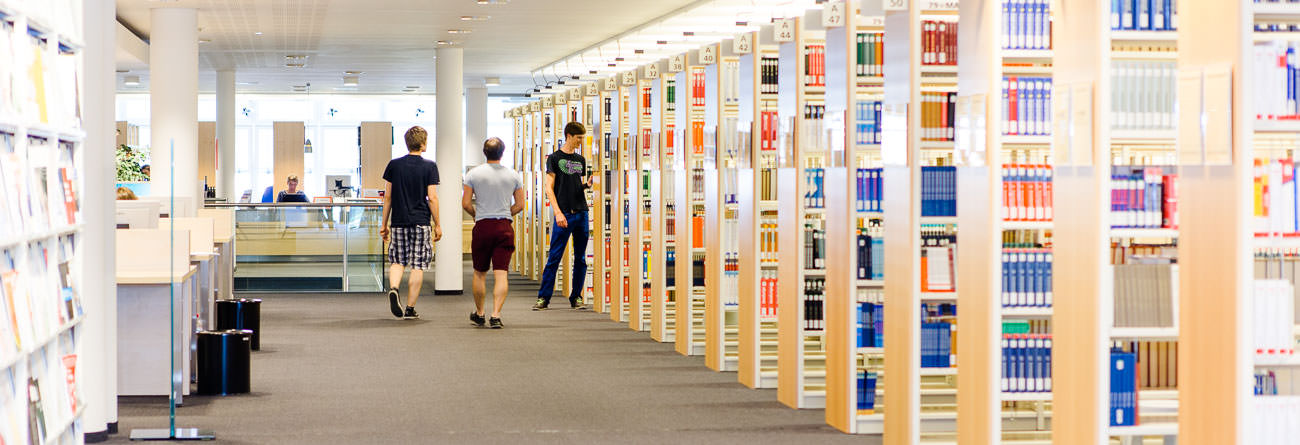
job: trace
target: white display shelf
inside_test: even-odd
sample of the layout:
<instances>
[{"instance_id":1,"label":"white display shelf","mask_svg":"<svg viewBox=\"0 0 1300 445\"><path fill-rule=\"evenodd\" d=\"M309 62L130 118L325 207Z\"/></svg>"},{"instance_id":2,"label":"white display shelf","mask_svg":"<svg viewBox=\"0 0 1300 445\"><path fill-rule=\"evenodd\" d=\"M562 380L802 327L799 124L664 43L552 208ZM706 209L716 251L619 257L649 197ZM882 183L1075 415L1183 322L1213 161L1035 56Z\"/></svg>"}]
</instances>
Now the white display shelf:
<instances>
[{"instance_id":1,"label":"white display shelf","mask_svg":"<svg viewBox=\"0 0 1300 445\"><path fill-rule=\"evenodd\" d=\"M1263 367L1300 367L1300 355L1293 354L1285 356L1277 355L1256 355L1254 361L1256 366Z\"/></svg>"},{"instance_id":2,"label":"white display shelf","mask_svg":"<svg viewBox=\"0 0 1300 445\"><path fill-rule=\"evenodd\" d=\"M1159 143L1170 144L1174 143L1177 137L1177 131L1173 129L1111 129L1111 144L1140 144Z\"/></svg>"},{"instance_id":3,"label":"white display shelf","mask_svg":"<svg viewBox=\"0 0 1300 445\"><path fill-rule=\"evenodd\" d=\"M1050 145L1053 141L1051 135L1001 135L1001 142L1005 145Z\"/></svg>"},{"instance_id":4,"label":"white display shelf","mask_svg":"<svg viewBox=\"0 0 1300 445\"><path fill-rule=\"evenodd\" d=\"M1003 392L1001 398L1004 402L1027 401L1052 401L1052 392Z\"/></svg>"},{"instance_id":5,"label":"white display shelf","mask_svg":"<svg viewBox=\"0 0 1300 445\"><path fill-rule=\"evenodd\" d=\"M1157 436L1175 436L1178 432L1178 425L1175 423L1153 423L1131 426L1109 426L1107 430L1109 436L1128 437Z\"/></svg>"},{"instance_id":6,"label":"white display shelf","mask_svg":"<svg viewBox=\"0 0 1300 445\"><path fill-rule=\"evenodd\" d=\"M1178 233L1177 229L1159 228L1110 228L1110 238L1178 238Z\"/></svg>"},{"instance_id":7,"label":"white display shelf","mask_svg":"<svg viewBox=\"0 0 1300 445\"><path fill-rule=\"evenodd\" d=\"M78 232L81 228L81 223L71 225L66 225L23 235L9 236L0 239L0 248L7 248L13 246L70 234Z\"/></svg>"},{"instance_id":8,"label":"white display shelf","mask_svg":"<svg viewBox=\"0 0 1300 445\"><path fill-rule=\"evenodd\" d=\"M1110 338L1115 339L1154 340L1178 340L1179 331L1177 327L1167 328L1126 328L1116 327L1110 329Z\"/></svg>"},{"instance_id":9,"label":"white display shelf","mask_svg":"<svg viewBox=\"0 0 1300 445\"><path fill-rule=\"evenodd\" d=\"M1300 20L1300 4L1276 3L1261 3L1257 4L1253 4L1255 19L1278 20L1291 21L1296 20Z\"/></svg>"},{"instance_id":10,"label":"white display shelf","mask_svg":"<svg viewBox=\"0 0 1300 445\"><path fill-rule=\"evenodd\" d=\"M860 347L856 349L858 354L882 354L885 352L883 347Z\"/></svg>"},{"instance_id":11,"label":"white display shelf","mask_svg":"<svg viewBox=\"0 0 1300 445\"><path fill-rule=\"evenodd\" d=\"M64 434L69 432L78 419L83 415L86 406L82 404L75 409L72 415L62 420L53 428L47 433L46 443L64 443L61 439Z\"/></svg>"},{"instance_id":12,"label":"white display shelf","mask_svg":"<svg viewBox=\"0 0 1300 445\"><path fill-rule=\"evenodd\" d=\"M920 224L956 224L958 221L957 217L937 216L920 216Z\"/></svg>"},{"instance_id":13,"label":"white display shelf","mask_svg":"<svg viewBox=\"0 0 1300 445\"><path fill-rule=\"evenodd\" d=\"M884 280L872 280L860 279L855 281L856 285L860 287L881 287L885 285Z\"/></svg>"},{"instance_id":14,"label":"white display shelf","mask_svg":"<svg viewBox=\"0 0 1300 445\"><path fill-rule=\"evenodd\" d=\"M1253 40L1256 42L1291 41L1300 41L1300 32L1286 31L1279 31L1275 32L1253 32Z\"/></svg>"},{"instance_id":15,"label":"white display shelf","mask_svg":"<svg viewBox=\"0 0 1300 445\"><path fill-rule=\"evenodd\" d=\"M1177 34L1176 30L1160 31L1119 30L1118 30L1111 30L1111 41L1140 42L1177 42Z\"/></svg>"},{"instance_id":16,"label":"white display shelf","mask_svg":"<svg viewBox=\"0 0 1300 445\"><path fill-rule=\"evenodd\" d=\"M1256 236L1253 241L1255 249L1289 249L1300 248L1300 237L1290 236L1268 236L1262 237Z\"/></svg>"},{"instance_id":17,"label":"white display shelf","mask_svg":"<svg viewBox=\"0 0 1300 445\"><path fill-rule=\"evenodd\" d=\"M1281 120L1269 119L1256 119L1253 126L1254 132L1273 133L1300 133L1300 120L1292 119Z\"/></svg>"},{"instance_id":18,"label":"white display shelf","mask_svg":"<svg viewBox=\"0 0 1300 445\"><path fill-rule=\"evenodd\" d=\"M922 376L953 376L957 374L957 367L946 367L942 368L938 367L921 367L919 375Z\"/></svg>"},{"instance_id":19,"label":"white display shelf","mask_svg":"<svg viewBox=\"0 0 1300 445\"><path fill-rule=\"evenodd\" d=\"M1002 221L1002 230L1049 230L1053 228L1053 221Z\"/></svg>"},{"instance_id":20,"label":"white display shelf","mask_svg":"<svg viewBox=\"0 0 1300 445\"><path fill-rule=\"evenodd\" d=\"M1019 59L1042 60L1050 60L1054 55L1053 50L1049 49L1034 50L1020 49L1005 49L1001 51L1002 59Z\"/></svg>"},{"instance_id":21,"label":"white display shelf","mask_svg":"<svg viewBox=\"0 0 1300 445\"><path fill-rule=\"evenodd\" d=\"M953 149L955 143L952 141L923 141L925 140L919 142L919 148L922 150L949 150Z\"/></svg>"},{"instance_id":22,"label":"white display shelf","mask_svg":"<svg viewBox=\"0 0 1300 445\"><path fill-rule=\"evenodd\" d=\"M1004 307L1002 310L1002 317L1051 317L1053 314L1053 309L1050 307Z\"/></svg>"},{"instance_id":23,"label":"white display shelf","mask_svg":"<svg viewBox=\"0 0 1300 445\"><path fill-rule=\"evenodd\" d=\"M1175 51L1111 51L1111 58L1117 60L1176 60L1179 54Z\"/></svg>"},{"instance_id":24,"label":"white display shelf","mask_svg":"<svg viewBox=\"0 0 1300 445\"><path fill-rule=\"evenodd\" d=\"M921 75L956 75L958 71L958 67L955 65L921 65L920 69Z\"/></svg>"},{"instance_id":25,"label":"white display shelf","mask_svg":"<svg viewBox=\"0 0 1300 445\"><path fill-rule=\"evenodd\" d=\"M39 339L30 345L24 344L24 348L13 357L0 364L0 370L6 370L20 363L28 358L32 354L44 348L54 342L65 333L81 324L85 317L79 316L56 328L54 332Z\"/></svg>"},{"instance_id":26,"label":"white display shelf","mask_svg":"<svg viewBox=\"0 0 1300 445\"><path fill-rule=\"evenodd\" d=\"M957 292L922 292L920 296L923 302L957 302L958 298Z\"/></svg>"}]
</instances>

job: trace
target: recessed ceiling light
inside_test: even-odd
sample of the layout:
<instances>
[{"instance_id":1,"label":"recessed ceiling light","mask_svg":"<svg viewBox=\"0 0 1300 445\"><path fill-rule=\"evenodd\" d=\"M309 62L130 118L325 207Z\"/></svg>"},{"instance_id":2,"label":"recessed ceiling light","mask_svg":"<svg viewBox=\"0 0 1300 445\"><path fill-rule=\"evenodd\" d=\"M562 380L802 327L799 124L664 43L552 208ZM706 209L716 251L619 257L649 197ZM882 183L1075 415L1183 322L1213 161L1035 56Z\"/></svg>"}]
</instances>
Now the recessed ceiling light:
<instances>
[{"instance_id":1,"label":"recessed ceiling light","mask_svg":"<svg viewBox=\"0 0 1300 445\"><path fill-rule=\"evenodd\" d=\"M120 74L125 73L129 73L130 71L131 70L123 69L118 69L117 68L116 73Z\"/></svg>"},{"instance_id":2,"label":"recessed ceiling light","mask_svg":"<svg viewBox=\"0 0 1300 445\"><path fill-rule=\"evenodd\" d=\"M140 86L140 76L126 76L123 81L123 85L128 86Z\"/></svg>"},{"instance_id":3,"label":"recessed ceiling light","mask_svg":"<svg viewBox=\"0 0 1300 445\"><path fill-rule=\"evenodd\" d=\"M404 88L415 90L413 89L418 89L421 87L419 86L407 86Z\"/></svg>"},{"instance_id":4,"label":"recessed ceiling light","mask_svg":"<svg viewBox=\"0 0 1300 445\"><path fill-rule=\"evenodd\" d=\"M500 84L500 78L498 77L486 77L484 83L485 86L499 86Z\"/></svg>"},{"instance_id":5,"label":"recessed ceiling light","mask_svg":"<svg viewBox=\"0 0 1300 445\"><path fill-rule=\"evenodd\" d=\"M501 5L508 4L510 0L476 0L476 3L480 5Z\"/></svg>"},{"instance_id":6,"label":"recessed ceiling light","mask_svg":"<svg viewBox=\"0 0 1300 445\"><path fill-rule=\"evenodd\" d=\"M306 64L302 63L286 63L285 66L289 68L304 68Z\"/></svg>"},{"instance_id":7,"label":"recessed ceiling light","mask_svg":"<svg viewBox=\"0 0 1300 445\"><path fill-rule=\"evenodd\" d=\"M211 39L202 38L198 40L199 45L200 44L206 44L211 42Z\"/></svg>"},{"instance_id":8,"label":"recessed ceiling light","mask_svg":"<svg viewBox=\"0 0 1300 445\"><path fill-rule=\"evenodd\" d=\"M441 45L449 45L453 44L453 42L445 40L440 40L436 41L436 44Z\"/></svg>"},{"instance_id":9,"label":"recessed ceiling light","mask_svg":"<svg viewBox=\"0 0 1300 445\"><path fill-rule=\"evenodd\" d=\"M355 87L359 85L359 76L344 76L343 79L343 85L346 86Z\"/></svg>"},{"instance_id":10,"label":"recessed ceiling light","mask_svg":"<svg viewBox=\"0 0 1300 445\"><path fill-rule=\"evenodd\" d=\"M460 21L483 21L487 20L491 18L490 16L480 15L465 15L460 17Z\"/></svg>"},{"instance_id":11,"label":"recessed ceiling light","mask_svg":"<svg viewBox=\"0 0 1300 445\"><path fill-rule=\"evenodd\" d=\"M241 82L236 82L238 86L239 85L243 85L247 86L256 85L260 82L254 81L239 81Z\"/></svg>"},{"instance_id":12,"label":"recessed ceiling light","mask_svg":"<svg viewBox=\"0 0 1300 445\"><path fill-rule=\"evenodd\" d=\"M350 71L345 71L345 75L350 76L358 76L365 73L362 71L358 71L348 70Z\"/></svg>"},{"instance_id":13,"label":"recessed ceiling light","mask_svg":"<svg viewBox=\"0 0 1300 445\"><path fill-rule=\"evenodd\" d=\"M470 34L472 31L468 29L450 29L446 32L449 34Z\"/></svg>"},{"instance_id":14,"label":"recessed ceiling light","mask_svg":"<svg viewBox=\"0 0 1300 445\"><path fill-rule=\"evenodd\" d=\"M264 32L258 31L253 34L256 36L262 36Z\"/></svg>"}]
</instances>

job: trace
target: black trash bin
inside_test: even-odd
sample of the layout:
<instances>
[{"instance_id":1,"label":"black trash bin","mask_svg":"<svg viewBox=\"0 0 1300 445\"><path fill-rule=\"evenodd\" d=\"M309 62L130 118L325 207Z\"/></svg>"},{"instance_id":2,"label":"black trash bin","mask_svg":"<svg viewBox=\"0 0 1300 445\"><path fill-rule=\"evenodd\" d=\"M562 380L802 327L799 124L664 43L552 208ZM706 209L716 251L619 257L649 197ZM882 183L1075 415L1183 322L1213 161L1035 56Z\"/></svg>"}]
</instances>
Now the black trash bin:
<instances>
[{"instance_id":1,"label":"black trash bin","mask_svg":"<svg viewBox=\"0 0 1300 445\"><path fill-rule=\"evenodd\" d=\"M262 300L258 299L238 298L226 300L217 300L215 304L216 330L242 329L252 331L251 350L260 350L260 305Z\"/></svg>"},{"instance_id":2,"label":"black trash bin","mask_svg":"<svg viewBox=\"0 0 1300 445\"><path fill-rule=\"evenodd\" d=\"M197 393L203 395L226 395L250 392L250 363L252 331L246 330L222 330L220 331L202 331L197 334L198 352L197 362L198 368L198 384Z\"/></svg>"}]
</instances>

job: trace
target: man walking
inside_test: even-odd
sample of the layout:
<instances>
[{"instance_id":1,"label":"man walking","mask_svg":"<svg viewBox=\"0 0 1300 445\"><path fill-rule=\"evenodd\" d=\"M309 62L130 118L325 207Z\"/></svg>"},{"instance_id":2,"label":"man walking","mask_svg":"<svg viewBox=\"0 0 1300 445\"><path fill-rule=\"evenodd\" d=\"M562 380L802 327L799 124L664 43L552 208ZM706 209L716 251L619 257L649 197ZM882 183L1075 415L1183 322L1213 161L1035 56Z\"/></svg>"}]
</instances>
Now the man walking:
<instances>
[{"instance_id":1,"label":"man walking","mask_svg":"<svg viewBox=\"0 0 1300 445\"><path fill-rule=\"evenodd\" d=\"M392 315L406 319L420 318L414 308L418 298L424 271L429 269L432 258L431 235L433 241L439 241L442 235L438 213L430 210L438 207L436 187L440 180L436 163L421 156L427 146L427 131L416 125L405 132L405 142L408 148L408 155L389 161L382 178L386 181L382 212L381 235L384 241L389 243L388 260L391 264L388 273L390 288L388 294ZM404 269L411 269L408 284L408 296L404 312L399 300L398 290Z\"/></svg>"},{"instance_id":2,"label":"man walking","mask_svg":"<svg viewBox=\"0 0 1300 445\"><path fill-rule=\"evenodd\" d=\"M472 288L476 311L470 314L470 321L481 328L485 323L485 311L484 306L487 271L492 270L494 278L494 292L493 310L489 319L491 328L498 329L503 327L500 316L508 291L508 269L510 260L515 248L511 217L523 210L525 195L522 181L518 173L500 163L505 149L504 142L493 136L484 143L483 148L486 163L473 168L465 175L462 208L476 220L472 232L471 249L474 272Z\"/></svg>"},{"instance_id":3,"label":"man walking","mask_svg":"<svg viewBox=\"0 0 1300 445\"><path fill-rule=\"evenodd\" d=\"M564 128L565 139L561 148L548 156L544 189L553 211L554 221L548 259L542 275L542 280L534 310L544 310L548 308L554 285L556 273L567 242L572 234L574 260L572 271L573 285L569 298L571 309L585 309L582 298L585 287L585 278L587 265L585 261L586 247L589 235L589 220L584 190L590 186L590 181L586 174L585 158L577 152L585 134L585 129L580 122L569 122Z\"/></svg>"}]
</instances>

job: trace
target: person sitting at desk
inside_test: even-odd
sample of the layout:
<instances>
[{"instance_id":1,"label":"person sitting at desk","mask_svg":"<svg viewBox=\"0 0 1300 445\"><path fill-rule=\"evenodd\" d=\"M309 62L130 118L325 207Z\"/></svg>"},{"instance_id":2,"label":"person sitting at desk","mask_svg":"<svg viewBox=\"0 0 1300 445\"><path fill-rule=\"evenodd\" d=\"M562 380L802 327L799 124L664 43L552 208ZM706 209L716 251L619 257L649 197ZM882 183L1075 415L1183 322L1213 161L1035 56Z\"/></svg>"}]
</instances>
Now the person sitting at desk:
<instances>
[{"instance_id":1,"label":"person sitting at desk","mask_svg":"<svg viewBox=\"0 0 1300 445\"><path fill-rule=\"evenodd\" d=\"M297 189L299 181L298 177L295 175L289 175L287 179L287 188L285 191L281 191L277 196L276 202L285 203L283 202L300 203L305 203L309 202L307 196L301 191Z\"/></svg>"}]
</instances>

